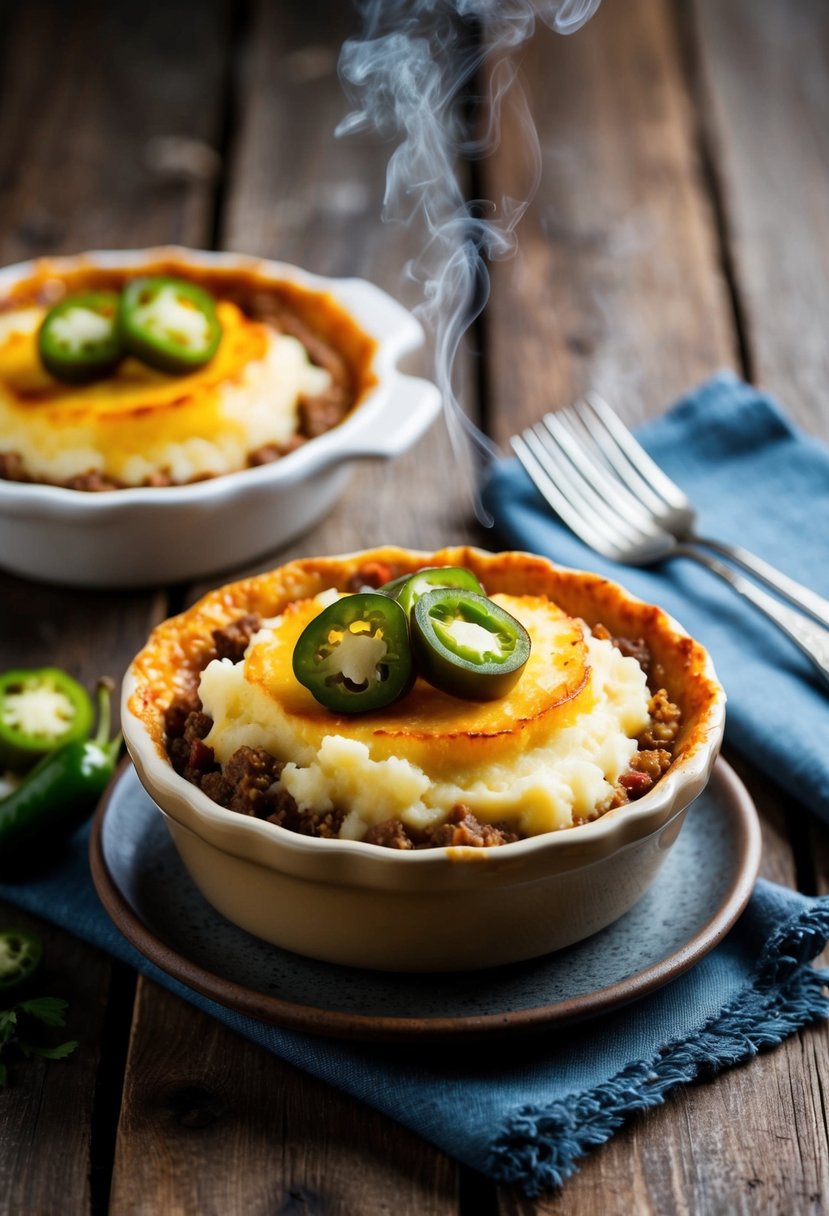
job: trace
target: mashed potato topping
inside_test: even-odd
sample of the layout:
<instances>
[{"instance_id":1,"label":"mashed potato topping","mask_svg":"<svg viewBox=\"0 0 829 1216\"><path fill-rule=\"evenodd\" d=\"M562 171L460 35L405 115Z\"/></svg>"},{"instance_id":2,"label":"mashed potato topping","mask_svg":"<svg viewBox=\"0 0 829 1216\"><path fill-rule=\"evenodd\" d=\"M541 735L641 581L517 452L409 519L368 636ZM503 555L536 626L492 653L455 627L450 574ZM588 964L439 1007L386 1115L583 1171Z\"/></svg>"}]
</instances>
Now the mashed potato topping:
<instances>
[{"instance_id":1,"label":"mashed potato topping","mask_svg":"<svg viewBox=\"0 0 829 1216\"><path fill-rule=\"evenodd\" d=\"M290 672L293 646L304 625L330 601L331 593L296 602L254 636L241 663L216 658L202 672L199 692L204 711L214 722L205 742L222 764L240 747L263 748L285 764L277 783L305 812L346 811L339 835L360 840L371 826L395 818L417 833L444 822L458 803L466 805L481 822L507 824L522 835L535 835L596 817L609 805L617 780L628 768L638 745L636 738L649 724L647 679L639 664L542 596L493 595L493 600L519 619L532 636L532 656L514 691L497 703L462 702L418 681L413 690L385 711L341 718L321 708Z\"/></svg>"},{"instance_id":2,"label":"mashed potato topping","mask_svg":"<svg viewBox=\"0 0 829 1216\"><path fill-rule=\"evenodd\" d=\"M133 359L125 359L113 375L82 387L62 384L48 375L37 353L37 331L46 311L43 307L24 307L0 314L0 432L3 450L18 455L29 478L61 484L94 470L123 485L143 485L163 471L175 484L246 468L249 454L268 445L282 445L297 433L299 399L324 393L331 384L330 372L312 363L301 341L245 314L234 303L219 300L217 309L224 331L217 355L204 367L189 375L167 376Z\"/></svg>"}]
</instances>

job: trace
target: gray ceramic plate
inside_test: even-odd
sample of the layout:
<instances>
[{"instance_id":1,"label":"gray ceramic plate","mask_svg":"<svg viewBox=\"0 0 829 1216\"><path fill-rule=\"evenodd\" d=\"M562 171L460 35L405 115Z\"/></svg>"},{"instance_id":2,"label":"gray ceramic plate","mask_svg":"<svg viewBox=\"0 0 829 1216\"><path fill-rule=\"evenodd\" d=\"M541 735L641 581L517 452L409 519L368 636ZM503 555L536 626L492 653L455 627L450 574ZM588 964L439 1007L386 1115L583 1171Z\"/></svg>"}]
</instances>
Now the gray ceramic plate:
<instances>
[{"instance_id":1,"label":"gray ceramic plate","mask_svg":"<svg viewBox=\"0 0 829 1216\"><path fill-rule=\"evenodd\" d=\"M263 942L230 924L205 901L185 871L168 835L164 820L141 786L131 766L125 768L97 817L91 845L92 876L105 908L129 941L158 967L217 1002L281 1026L336 1037L397 1039L511 1032L571 1022L601 1013L655 990L684 972L720 941L748 902L759 867L760 833L752 800L734 772L720 760L708 789L690 808L683 828L653 886L632 910L610 927L571 948L528 962L459 975L416 975L362 971L311 960Z\"/></svg>"}]
</instances>

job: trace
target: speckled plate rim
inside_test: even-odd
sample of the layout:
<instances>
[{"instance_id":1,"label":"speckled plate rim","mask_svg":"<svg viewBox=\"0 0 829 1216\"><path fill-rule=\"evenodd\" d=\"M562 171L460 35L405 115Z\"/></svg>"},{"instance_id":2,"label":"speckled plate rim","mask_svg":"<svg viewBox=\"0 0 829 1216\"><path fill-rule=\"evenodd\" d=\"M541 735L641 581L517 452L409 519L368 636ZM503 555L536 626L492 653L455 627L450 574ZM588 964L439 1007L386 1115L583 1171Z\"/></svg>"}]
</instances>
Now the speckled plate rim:
<instances>
[{"instance_id":1,"label":"speckled plate rim","mask_svg":"<svg viewBox=\"0 0 829 1216\"><path fill-rule=\"evenodd\" d=\"M309 1006L267 995L207 970L169 946L143 922L116 883L107 865L103 847L103 827L107 810L130 764L125 762L96 813L90 840L90 864L94 885L105 910L126 939L153 964L178 981L225 1007L289 1030L333 1038L384 1041L398 1041L509 1034L566 1025L597 1016L652 993L686 972L722 940L748 904L759 870L762 842L754 801L733 769L720 757L715 765L711 781L729 819L736 846L734 870L722 901L712 917L677 950L623 980L586 994L515 1012L432 1018L358 1014Z\"/></svg>"}]
</instances>

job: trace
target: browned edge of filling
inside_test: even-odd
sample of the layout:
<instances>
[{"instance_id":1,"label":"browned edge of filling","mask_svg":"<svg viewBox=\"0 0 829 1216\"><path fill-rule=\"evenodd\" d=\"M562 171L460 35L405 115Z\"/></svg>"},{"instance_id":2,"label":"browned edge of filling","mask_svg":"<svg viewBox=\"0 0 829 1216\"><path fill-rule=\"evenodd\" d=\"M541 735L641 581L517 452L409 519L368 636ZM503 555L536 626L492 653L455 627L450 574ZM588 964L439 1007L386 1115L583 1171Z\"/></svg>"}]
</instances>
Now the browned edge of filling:
<instances>
[{"instance_id":1,"label":"browned edge of filling","mask_svg":"<svg viewBox=\"0 0 829 1216\"><path fill-rule=\"evenodd\" d=\"M51 307L67 295L95 290L119 291L132 279L148 276L172 276L198 284L216 297L236 304L246 315L302 342L312 363L330 372L331 387L313 397L300 397L298 408L298 431L284 443L263 445L247 454L248 468L273 462L340 424L378 381L371 367L377 346L330 293L315 291L287 281L276 281L253 268L205 267L172 258L128 268L101 268L80 259L71 269L51 268L48 261L41 263L32 276L14 283L0 302L0 313L29 306ZM95 469L59 482L30 477L18 452L0 450L0 479L26 483L50 484L81 491L104 491L127 488L127 484ZM168 470L157 470L141 484L148 486L183 484L174 482ZM208 480L208 475L190 480Z\"/></svg>"},{"instance_id":2,"label":"browned edge of filling","mask_svg":"<svg viewBox=\"0 0 829 1216\"><path fill-rule=\"evenodd\" d=\"M212 646L204 651L187 688L176 695L164 711L165 747L173 769L220 805L232 811L262 819L303 835L322 838L337 837L346 812L338 809L321 814L299 811L291 794L273 787L285 765L263 748L240 747L223 766L217 762L213 750L203 742L214 722L203 712L198 693L198 674L213 658L226 658L235 663L241 661L251 638L262 622L257 614L247 614L212 632ZM620 776L608 805L591 817L576 820L576 825L636 800L649 792L672 764L682 718L681 708L671 700L661 682L665 674L643 638L614 637L604 625L593 624L592 635L610 641L623 655L636 659L648 679L650 726L637 738L638 748L627 771ZM494 847L525 838L506 824L481 823L466 805L458 802L445 822L418 834L395 817L371 826L363 838L365 843L401 850L454 846ZM400 573L393 565L376 562L363 565L354 576L352 590L380 586Z\"/></svg>"}]
</instances>

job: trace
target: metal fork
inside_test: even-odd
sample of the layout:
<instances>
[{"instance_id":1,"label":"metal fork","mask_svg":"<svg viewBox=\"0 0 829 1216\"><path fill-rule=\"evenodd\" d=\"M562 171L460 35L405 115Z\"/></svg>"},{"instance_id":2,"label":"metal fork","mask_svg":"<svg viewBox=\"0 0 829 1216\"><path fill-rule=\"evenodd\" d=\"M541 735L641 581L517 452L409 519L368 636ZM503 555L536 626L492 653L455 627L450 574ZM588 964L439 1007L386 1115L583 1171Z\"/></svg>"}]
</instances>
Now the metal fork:
<instances>
[{"instance_id":1,"label":"metal fork","mask_svg":"<svg viewBox=\"0 0 829 1216\"><path fill-rule=\"evenodd\" d=\"M693 559L729 583L735 591L775 622L811 661L822 679L829 685L829 602L744 549L700 536L694 531L695 511L689 499L656 465L604 401L594 395L545 419L510 440L513 451L544 498L570 529L595 550L623 564L645 565L678 555ZM712 549L744 568L799 608L796 613L701 547Z\"/></svg>"}]
</instances>

